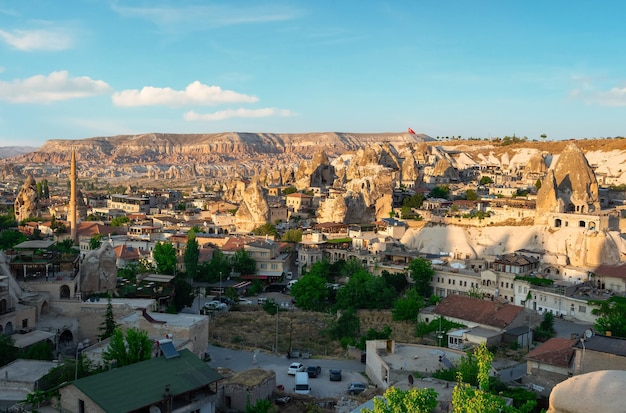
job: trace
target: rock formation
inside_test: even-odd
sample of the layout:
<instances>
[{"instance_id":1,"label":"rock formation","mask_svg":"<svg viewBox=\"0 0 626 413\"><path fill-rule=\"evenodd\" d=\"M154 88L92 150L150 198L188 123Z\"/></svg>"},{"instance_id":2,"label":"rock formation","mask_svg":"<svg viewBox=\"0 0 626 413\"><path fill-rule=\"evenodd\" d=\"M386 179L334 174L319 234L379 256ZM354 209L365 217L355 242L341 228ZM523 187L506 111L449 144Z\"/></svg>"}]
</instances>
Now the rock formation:
<instances>
[{"instance_id":1,"label":"rock formation","mask_svg":"<svg viewBox=\"0 0 626 413\"><path fill-rule=\"evenodd\" d=\"M14 203L14 211L16 220L19 222L31 217L40 216L39 201L35 180L32 176L28 176L17 196Z\"/></svg>"},{"instance_id":2,"label":"rock formation","mask_svg":"<svg viewBox=\"0 0 626 413\"><path fill-rule=\"evenodd\" d=\"M268 222L269 216L269 208L267 198L263 190L256 180L254 181L243 190L241 203L235 215L235 221L238 228L243 231L250 231L259 226Z\"/></svg>"},{"instance_id":3,"label":"rock formation","mask_svg":"<svg viewBox=\"0 0 626 413\"><path fill-rule=\"evenodd\" d=\"M624 399L626 392L626 371L618 370L604 370L585 374L574 376L556 385L550 395L548 413L577 413L600 412L625 412Z\"/></svg>"},{"instance_id":4,"label":"rock formation","mask_svg":"<svg viewBox=\"0 0 626 413\"><path fill-rule=\"evenodd\" d=\"M540 216L549 213L561 213L565 212L583 214L598 212L600 208L598 189L598 184L594 173L583 153L574 143L570 142L550 169L537 195L537 211Z\"/></svg>"},{"instance_id":5,"label":"rock formation","mask_svg":"<svg viewBox=\"0 0 626 413\"><path fill-rule=\"evenodd\" d=\"M81 264L79 278L80 293L85 297L97 293L109 292L115 290L117 279L116 255L110 243L104 242L98 249L88 252L85 256Z\"/></svg>"}]
</instances>

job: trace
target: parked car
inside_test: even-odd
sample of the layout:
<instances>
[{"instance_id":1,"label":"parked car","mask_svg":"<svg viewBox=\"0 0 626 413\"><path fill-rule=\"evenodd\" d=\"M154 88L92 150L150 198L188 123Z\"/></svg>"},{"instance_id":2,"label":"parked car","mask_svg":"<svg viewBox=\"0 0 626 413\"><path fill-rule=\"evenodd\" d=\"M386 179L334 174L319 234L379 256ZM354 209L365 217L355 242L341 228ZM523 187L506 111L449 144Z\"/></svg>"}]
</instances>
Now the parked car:
<instances>
[{"instance_id":1,"label":"parked car","mask_svg":"<svg viewBox=\"0 0 626 413\"><path fill-rule=\"evenodd\" d=\"M321 374L321 367L319 366L309 366L306 371L307 371L309 377L314 378Z\"/></svg>"},{"instance_id":2,"label":"parked car","mask_svg":"<svg viewBox=\"0 0 626 413\"><path fill-rule=\"evenodd\" d=\"M342 379L342 373L341 369L329 369L329 377L330 381L341 381Z\"/></svg>"},{"instance_id":3,"label":"parked car","mask_svg":"<svg viewBox=\"0 0 626 413\"><path fill-rule=\"evenodd\" d=\"M238 301L239 304L242 305L250 305L254 303L250 300L244 297L240 297Z\"/></svg>"},{"instance_id":4,"label":"parked car","mask_svg":"<svg viewBox=\"0 0 626 413\"><path fill-rule=\"evenodd\" d=\"M348 388L348 392L350 395L354 395L362 393L367 387L365 383L361 382L351 382Z\"/></svg>"},{"instance_id":5,"label":"parked car","mask_svg":"<svg viewBox=\"0 0 626 413\"><path fill-rule=\"evenodd\" d=\"M288 374L290 375L294 375L298 372L303 372L305 371L305 367L302 363L296 362L292 363L291 363L288 369Z\"/></svg>"}]
</instances>

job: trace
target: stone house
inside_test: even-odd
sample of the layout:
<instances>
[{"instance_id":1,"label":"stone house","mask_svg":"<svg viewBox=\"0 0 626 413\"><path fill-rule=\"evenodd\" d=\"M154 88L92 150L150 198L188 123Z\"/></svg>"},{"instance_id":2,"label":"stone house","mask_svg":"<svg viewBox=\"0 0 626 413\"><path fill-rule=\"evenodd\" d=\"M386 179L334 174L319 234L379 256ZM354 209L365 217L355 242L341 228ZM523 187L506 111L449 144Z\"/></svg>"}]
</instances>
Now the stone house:
<instances>
[{"instance_id":1,"label":"stone house","mask_svg":"<svg viewBox=\"0 0 626 413\"><path fill-rule=\"evenodd\" d=\"M575 343L573 347L575 352L570 367L570 373L577 375L602 370L626 370L626 339L608 336L597 335L588 330L589 336L585 335Z\"/></svg>"},{"instance_id":2,"label":"stone house","mask_svg":"<svg viewBox=\"0 0 626 413\"><path fill-rule=\"evenodd\" d=\"M626 292L626 264L616 265L612 265L602 264L593 271L593 276L592 280L594 283L596 288L604 290L609 290L613 292L620 293Z\"/></svg>"},{"instance_id":3,"label":"stone house","mask_svg":"<svg viewBox=\"0 0 626 413\"><path fill-rule=\"evenodd\" d=\"M573 346L577 340L562 338L551 338L528 353L525 357L527 365L527 375L530 375L529 380L549 391L557 384L565 380L569 377L570 367L574 354L574 350Z\"/></svg>"},{"instance_id":4,"label":"stone house","mask_svg":"<svg viewBox=\"0 0 626 413\"><path fill-rule=\"evenodd\" d=\"M259 400L268 399L276 388L276 372L274 371L255 368L236 373L232 376L227 378L220 383L220 387L218 391L218 403L216 407L221 411L226 412L240 412L245 411L248 403L252 406Z\"/></svg>"}]
</instances>

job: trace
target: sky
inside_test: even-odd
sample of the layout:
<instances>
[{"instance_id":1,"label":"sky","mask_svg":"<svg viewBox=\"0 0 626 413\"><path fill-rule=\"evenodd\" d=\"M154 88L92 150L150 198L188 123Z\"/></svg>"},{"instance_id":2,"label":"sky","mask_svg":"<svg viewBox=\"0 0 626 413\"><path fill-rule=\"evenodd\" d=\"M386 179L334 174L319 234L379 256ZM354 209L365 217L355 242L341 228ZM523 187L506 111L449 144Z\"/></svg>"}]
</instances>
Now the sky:
<instances>
[{"instance_id":1,"label":"sky","mask_svg":"<svg viewBox=\"0 0 626 413\"><path fill-rule=\"evenodd\" d=\"M624 51L626 2L550 1L314 0L291 1L131 0L0 0L0 146L40 146L49 139L73 139L143 133L208 133L233 132L284 133L331 132L376 133L413 131L434 137L455 136L481 138L515 136L539 139L542 134L553 140L621 136L626 135L626 55Z\"/></svg>"}]
</instances>

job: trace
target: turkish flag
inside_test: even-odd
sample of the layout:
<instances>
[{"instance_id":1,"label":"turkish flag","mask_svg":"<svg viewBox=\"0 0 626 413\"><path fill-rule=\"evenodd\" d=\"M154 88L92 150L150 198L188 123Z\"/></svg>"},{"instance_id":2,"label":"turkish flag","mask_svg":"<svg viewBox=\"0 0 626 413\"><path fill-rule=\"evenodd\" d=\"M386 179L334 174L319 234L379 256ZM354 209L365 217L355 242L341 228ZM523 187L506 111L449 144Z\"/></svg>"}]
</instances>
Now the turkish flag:
<instances>
[{"instance_id":1,"label":"turkish flag","mask_svg":"<svg viewBox=\"0 0 626 413\"><path fill-rule=\"evenodd\" d=\"M412 134L416 134L415 133L411 128L408 128L408 133Z\"/></svg>"}]
</instances>

